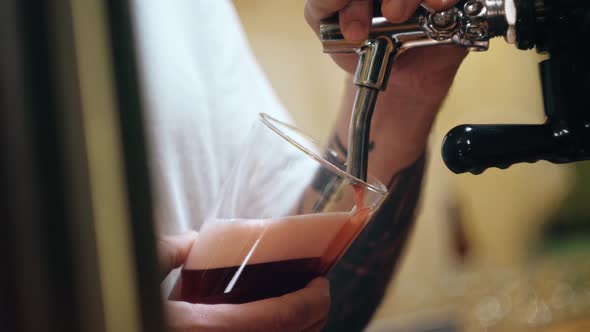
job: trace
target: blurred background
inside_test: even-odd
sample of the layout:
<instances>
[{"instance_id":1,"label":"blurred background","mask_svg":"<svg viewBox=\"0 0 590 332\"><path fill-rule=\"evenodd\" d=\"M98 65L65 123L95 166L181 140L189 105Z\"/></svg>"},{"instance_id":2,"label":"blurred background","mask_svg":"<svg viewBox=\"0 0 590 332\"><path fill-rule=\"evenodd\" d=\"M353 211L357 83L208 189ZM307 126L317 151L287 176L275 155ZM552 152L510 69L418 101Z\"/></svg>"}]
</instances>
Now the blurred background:
<instances>
[{"instance_id":1,"label":"blurred background","mask_svg":"<svg viewBox=\"0 0 590 332\"><path fill-rule=\"evenodd\" d=\"M129 46L133 37L127 0L59 0L48 3L20 0L0 0L0 43L4 46L0 60L0 88L0 149L3 159L0 170L0 209L3 219L1 248L4 269L0 275L0 331L160 331L164 330L153 229L148 175L134 52ZM544 162L516 165L502 171L493 168L478 176L452 174L443 164L440 153L441 140L449 129L462 123L542 123L544 119L537 65L543 56L517 50L500 40L493 40L489 52L469 55L459 73L430 136L428 164L417 223L402 261L382 303L367 331L464 331L468 332L529 331L590 331L590 204L590 162L558 166ZM285 107L292 113L299 126L326 143L340 107L345 75L321 50L320 44L303 20L304 1L233 0L253 52Z\"/></svg>"},{"instance_id":2,"label":"blurred background","mask_svg":"<svg viewBox=\"0 0 590 332\"><path fill-rule=\"evenodd\" d=\"M441 331L452 331L452 324L463 324L466 331L514 331L550 326L562 316L580 316L590 308L590 261L587 247L577 250L570 250L554 259L557 247L572 246L571 236L555 238L557 225L568 224L561 219L575 220L571 233L581 234L587 227L588 210L585 206L586 162L575 165L555 165L545 162L515 165L506 170L491 169L480 175L455 175L444 166L440 153L440 145L445 134L454 126L466 123L543 123L544 117L537 63L544 58L533 51L522 52L500 40L493 40L489 52L470 54L461 68L436 123L430 139L428 164L421 206L415 230L398 273L369 330L390 331L398 327L404 331L438 331L427 326L441 326ZM322 141L326 141L339 110L345 75L322 51L317 39L302 17L304 1L233 0L254 53L283 103L296 119L298 125ZM590 330L589 325L571 326L567 331ZM568 283L569 278L582 280L580 288ZM411 328L413 323L427 325L425 329ZM453 320L456 311L462 316Z\"/></svg>"}]
</instances>

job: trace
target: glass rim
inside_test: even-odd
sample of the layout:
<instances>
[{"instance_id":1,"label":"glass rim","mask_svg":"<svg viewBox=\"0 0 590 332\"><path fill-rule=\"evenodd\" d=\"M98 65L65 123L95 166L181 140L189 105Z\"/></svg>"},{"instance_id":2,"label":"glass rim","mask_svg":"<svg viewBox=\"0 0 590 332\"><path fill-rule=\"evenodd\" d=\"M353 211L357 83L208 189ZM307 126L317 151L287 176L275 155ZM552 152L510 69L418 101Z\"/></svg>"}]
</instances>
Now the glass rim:
<instances>
[{"instance_id":1,"label":"glass rim","mask_svg":"<svg viewBox=\"0 0 590 332\"><path fill-rule=\"evenodd\" d=\"M259 117L263 124L273 131L286 141L291 144L310 157L315 160L328 169L338 175L349 180L352 184L360 185L369 190L378 194L386 195L388 193L386 187L379 180L372 176L371 177L383 188L378 188L377 186L362 180L348 173L304 146L275 125L275 123L288 128L309 139L313 142L317 142L314 138L296 127L292 125L277 119L266 113L259 113Z\"/></svg>"}]
</instances>

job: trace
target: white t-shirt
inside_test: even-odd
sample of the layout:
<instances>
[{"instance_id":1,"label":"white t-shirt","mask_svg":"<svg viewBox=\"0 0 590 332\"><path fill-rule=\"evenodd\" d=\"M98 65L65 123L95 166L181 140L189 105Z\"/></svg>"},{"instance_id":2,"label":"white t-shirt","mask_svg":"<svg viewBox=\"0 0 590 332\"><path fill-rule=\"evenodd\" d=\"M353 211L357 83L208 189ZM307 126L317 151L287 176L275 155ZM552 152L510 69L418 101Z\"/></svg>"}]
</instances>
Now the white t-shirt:
<instances>
[{"instance_id":1,"label":"white t-shirt","mask_svg":"<svg viewBox=\"0 0 590 332\"><path fill-rule=\"evenodd\" d=\"M263 112L271 114L280 119L288 119L289 115L281 105L252 55L234 9L230 1L190 0L161 1L155 0L136 0L134 8L136 30L140 60L141 84L144 90L147 132L150 142L151 169L154 177L155 206L158 231L165 234L175 234L191 229L198 229L207 210L211 205L236 158L240 155L239 149L258 113Z\"/></svg>"},{"instance_id":2,"label":"white t-shirt","mask_svg":"<svg viewBox=\"0 0 590 332\"><path fill-rule=\"evenodd\" d=\"M227 176L240 153L240 147L258 113L265 112L285 121L290 117L276 97L249 49L237 15L231 2L226 0L134 0L133 8L142 93L144 97L146 128L149 139L155 214L158 232L162 234L177 234L191 229L198 230L209 208L213 203L223 181ZM177 276L174 272L163 285L165 293Z\"/></svg>"}]
</instances>

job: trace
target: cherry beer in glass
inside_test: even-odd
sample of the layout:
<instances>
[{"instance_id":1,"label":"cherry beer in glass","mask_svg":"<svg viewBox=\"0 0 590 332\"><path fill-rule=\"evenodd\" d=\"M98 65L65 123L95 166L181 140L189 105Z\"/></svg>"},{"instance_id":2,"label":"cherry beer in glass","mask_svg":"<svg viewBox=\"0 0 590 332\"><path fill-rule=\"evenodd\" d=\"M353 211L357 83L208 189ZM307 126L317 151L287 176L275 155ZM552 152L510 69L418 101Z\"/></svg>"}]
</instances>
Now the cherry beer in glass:
<instances>
[{"instance_id":1,"label":"cherry beer in glass","mask_svg":"<svg viewBox=\"0 0 590 332\"><path fill-rule=\"evenodd\" d=\"M302 288L314 278L326 274L366 224L386 195L385 187L375 180L364 182L354 178L322 157L313 141L293 127L262 113L250 134L241 156L226 181L209 217L202 226L181 273L181 300L194 303L216 304L221 303L243 303L282 295ZM329 150L331 160L344 160L346 156L340 156Z\"/></svg>"}]
</instances>

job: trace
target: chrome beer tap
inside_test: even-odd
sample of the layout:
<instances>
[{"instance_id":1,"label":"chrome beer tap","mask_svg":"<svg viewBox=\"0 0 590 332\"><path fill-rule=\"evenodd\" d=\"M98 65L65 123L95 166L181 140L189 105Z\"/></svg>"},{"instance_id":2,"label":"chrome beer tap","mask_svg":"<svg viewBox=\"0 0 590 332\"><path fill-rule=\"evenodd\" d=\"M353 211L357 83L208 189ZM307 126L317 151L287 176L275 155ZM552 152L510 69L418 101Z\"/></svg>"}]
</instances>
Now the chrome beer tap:
<instances>
[{"instance_id":1,"label":"chrome beer tap","mask_svg":"<svg viewBox=\"0 0 590 332\"><path fill-rule=\"evenodd\" d=\"M406 22L399 24L390 23L383 17L373 17L367 41L359 43L351 43L344 38L337 19L322 20L320 27L320 37L325 53L356 53L360 56L354 78L354 84L358 87L350 122L348 143L347 172L360 179L366 180L370 128L372 115L379 92L385 90L391 66L397 57L406 51L413 48L442 45L458 45L472 51L484 51L488 49L490 37L505 36L508 42L513 42L515 20L512 0L472 0L447 10L436 12L424 5ZM378 1L375 6L379 6Z\"/></svg>"},{"instance_id":2,"label":"chrome beer tap","mask_svg":"<svg viewBox=\"0 0 590 332\"><path fill-rule=\"evenodd\" d=\"M586 95L590 88L590 61L586 60L590 49L588 41L590 34L590 2L574 0L464 0L448 10L436 12L424 5L406 22L399 24L388 23L379 13L373 18L367 41L355 43L345 40L336 19L324 20L320 26L320 37L325 53L356 53L360 56L353 82L358 88L350 122L348 144L347 171L360 179L366 180L370 128L372 115L379 92L386 88L390 67L399 55L412 48L442 45L456 45L472 51L487 51L490 38L501 36L521 50L536 48L538 52L549 54L550 58L539 65L547 121L542 125L461 125L453 129L447 134L442 147L443 158L448 167L456 173L469 172L478 174L490 167L506 168L515 163L547 160L557 164L590 159L590 117ZM380 8L380 1L374 1L374 8Z\"/></svg>"}]
</instances>

